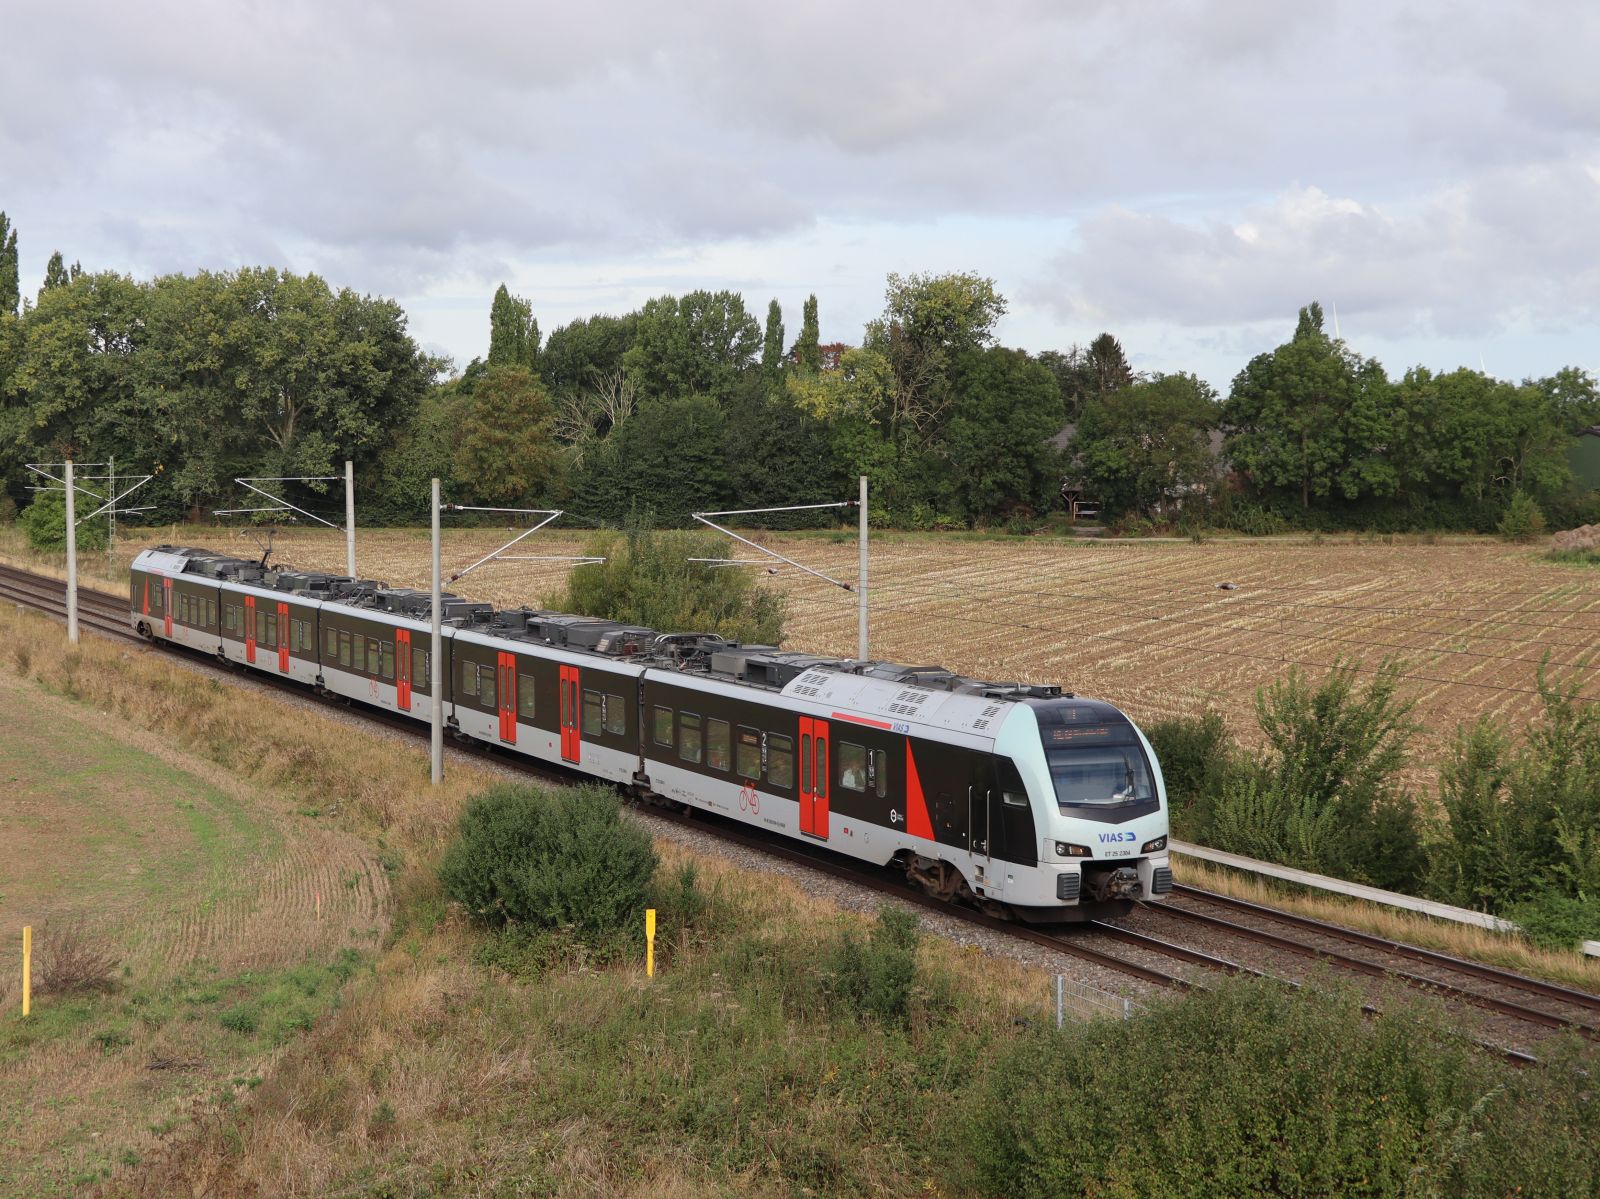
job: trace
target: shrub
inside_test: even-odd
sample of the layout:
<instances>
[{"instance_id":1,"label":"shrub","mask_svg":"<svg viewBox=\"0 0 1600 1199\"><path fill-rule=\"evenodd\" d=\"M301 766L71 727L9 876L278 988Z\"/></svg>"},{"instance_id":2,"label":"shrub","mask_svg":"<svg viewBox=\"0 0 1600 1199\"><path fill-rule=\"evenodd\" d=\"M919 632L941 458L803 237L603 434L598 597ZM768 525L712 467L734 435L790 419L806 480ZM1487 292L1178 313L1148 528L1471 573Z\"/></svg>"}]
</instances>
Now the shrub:
<instances>
[{"instance_id":1,"label":"shrub","mask_svg":"<svg viewBox=\"0 0 1600 1199\"><path fill-rule=\"evenodd\" d=\"M65 499L62 491L42 491L17 520L34 551L65 551L66 543ZM106 519L101 517L86 521L82 518L94 509L82 506L90 501L90 497L80 496L77 508L76 548L80 551L103 550L108 546L109 532Z\"/></svg>"},{"instance_id":2,"label":"shrub","mask_svg":"<svg viewBox=\"0 0 1600 1199\"><path fill-rule=\"evenodd\" d=\"M1508 540L1519 543L1526 543L1545 530L1545 518L1536 501L1524 492L1519 490L1513 493L1504 514L1496 527L1499 534Z\"/></svg>"},{"instance_id":3,"label":"shrub","mask_svg":"<svg viewBox=\"0 0 1600 1199\"><path fill-rule=\"evenodd\" d=\"M1257 768L1236 773L1216 796L1211 843L1215 846L1390 889L1414 889L1426 867L1416 801L1395 781L1405 762L1405 748L1414 727L1409 720L1410 703L1395 698L1401 669L1399 661L1386 658L1365 688L1356 684L1360 663L1336 662L1326 679L1314 690L1298 669L1256 694L1256 714L1268 748Z\"/></svg>"},{"instance_id":4,"label":"shrub","mask_svg":"<svg viewBox=\"0 0 1600 1199\"><path fill-rule=\"evenodd\" d=\"M1600 1109L1593 1072L1600 1067L1600 1052L1590 1045L1540 1053L1545 1064L1521 1070L1496 1061L1414 1014L1392 1009L1379 1021L1364 1020L1356 994L1293 993L1264 980L1242 980L1156 1008L1129 1022L1104 1022L1063 1035L1047 1029L1021 1033L992 1070L989 1095L963 1106L958 1123L966 1137L974 1190L1008 1196L1104 1195L1206 1199L1250 1195L1478 1196L1593 1194L1596 1180L1592 1146L1600 1135Z\"/></svg>"},{"instance_id":5,"label":"shrub","mask_svg":"<svg viewBox=\"0 0 1600 1199\"><path fill-rule=\"evenodd\" d=\"M1202 837L1211 824L1215 801L1237 769L1233 742L1222 715L1212 708L1196 716L1184 716L1144 726L1144 731L1154 750L1164 778L1174 821L1189 836Z\"/></svg>"},{"instance_id":6,"label":"shrub","mask_svg":"<svg viewBox=\"0 0 1600 1199\"><path fill-rule=\"evenodd\" d=\"M70 994L110 990L115 984L117 958L103 939L89 930L80 919L44 923L35 934L33 945L33 991L37 995Z\"/></svg>"},{"instance_id":7,"label":"shrub","mask_svg":"<svg viewBox=\"0 0 1600 1199\"><path fill-rule=\"evenodd\" d=\"M241 1005L219 1013L218 1022L224 1028L245 1035L252 1035L258 1031L260 1024L260 1013L255 1007L248 1005Z\"/></svg>"},{"instance_id":8,"label":"shrub","mask_svg":"<svg viewBox=\"0 0 1600 1199\"><path fill-rule=\"evenodd\" d=\"M1600 940L1600 898L1567 895L1548 888L1529 900L1509 906L1503 914L1519 925L1526 937L1536 945L1552 950L1573 949L1583 940Z\"/></svg>"},{"instance_id":9,"label":"shrub","mask_svg":"<svg viewBox=\"0 0 1600 1199\"><path fill-rule=\"evenodd\" d=\"M637 524L622 533L606 531L588 540L583 552L606 561L580 566L570 573L566 592L551 603L565 611L634 623L663 632L704 631L747 642L776 643L783 637L785 597L758 587L756 577L743 567L711 567L690 558L735 558L733 542L715 533L659 532Z\"/></svg>"},{"instance_id":10,"label":"shrub","mask_svg":"<svg viewBox=\"0 0 1600 1199\"><path fill-rule=\"evenodd\" d=\"M825 970L825 992L852 1010L870 1014L886 1024L905 1026L909 1022L914 988L917 981L918 920L911 912L887 905L879 909L876 922L865 943L847 930L835 944Z\"/></svg>"},{"instance_id":11,"label":"shrub","mask_svg":"<svg viewBox=\"0 0 1600 1199\"><path fill-rule=\"evenodd\" d=\"M601 934L639 922L657 861L648 832L623 818L615 792L596 785L562 789L506 783L472 797L461 814L455 839L447 849L438 874L447 893L489 925L524 924L547 928L570 927L588 935Z\"/></svg>"}]
</instances>

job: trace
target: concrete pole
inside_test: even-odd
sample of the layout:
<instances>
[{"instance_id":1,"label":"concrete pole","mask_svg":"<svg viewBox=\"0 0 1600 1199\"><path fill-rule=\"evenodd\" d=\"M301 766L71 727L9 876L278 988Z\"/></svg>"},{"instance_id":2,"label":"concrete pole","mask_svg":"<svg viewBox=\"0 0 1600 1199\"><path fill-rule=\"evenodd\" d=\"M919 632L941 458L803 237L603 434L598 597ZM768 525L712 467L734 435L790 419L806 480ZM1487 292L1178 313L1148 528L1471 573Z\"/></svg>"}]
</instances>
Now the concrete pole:
<instances>
[{"instance_id":1,"label":"concrete pole","mask_svg":"<svg viewBox=\"0 0 1600 1199\"><path fill-rule=\"evenodd\" d=\"M67 567L68 575L66 597L68 632L69 641L75 645L79 641L75 518L75 482L73 461L68 460L65 464L65 514Z\"/></svg>"},{"instance_id":2,"label":"concrete pole","mask_svg":"<svg viewBox=\"0 0 1600 1199\"><path fill-rule=\"evenodd\" d=\"M345 466L346 514L347 574L356 578L355 523L355 508L352 460L346 460Z\"/></svg>"},{"instance_id":3,"label":"concrete pole","mask_svg":"<svg viewBox=\"0 0 1600 1199\"><path fill-rule=\"evenodd\" d=\"M112 502L108 508L108 534L107 557L109 561L113 556L116 531L116 513L115 498L117 493L114 455L109 460L110 485L107 495Z\"/></svg>"},{"instance_id":4,"label":"concrete pole","mask_svg":"<svg viewBox=\"0 0 1600 1199\"><path fill-rule=\"evenodd\" d=\"M858 661L868 660L868 544L869 540L868 523L868 481L866 476L859 476L859 564L858 587Z\"/></svg>"},{"instance_id":5,"label":"concrete pole","mask_svg":"<svg viewBox=\"0 0 1600 1199\"><path fill-rule=\"evenodd\" d=\"M431 584L431 645L429 674L431 709L431 782L436 785L442 783L443 775L442 601L442 581L440 519L440 480L434 477L431 482L432 575Z\"/></svg>"}]
</instances>

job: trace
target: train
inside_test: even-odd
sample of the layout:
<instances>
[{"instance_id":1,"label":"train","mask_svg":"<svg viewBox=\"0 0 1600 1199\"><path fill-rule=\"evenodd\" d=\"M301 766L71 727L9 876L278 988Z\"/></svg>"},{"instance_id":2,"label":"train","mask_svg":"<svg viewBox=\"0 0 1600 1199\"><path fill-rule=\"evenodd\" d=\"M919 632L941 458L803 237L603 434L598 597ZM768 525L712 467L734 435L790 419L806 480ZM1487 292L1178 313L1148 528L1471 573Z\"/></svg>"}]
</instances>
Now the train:
<instances>
[{"instance_id":1,"label":"train","mask_svg":"<svg viewBox=\"0 0 1600 1199\"><path fill-rule=\"evenodd\" d=\"M1115 706L1046 685L975 680L939 667L833 658L691 632L664 632L606 619L528 608L505 610L445 593L439 694L433 693L430 593L367 580L244 559L199 548L162 545L140 551L130 571L130 620L139 635L427 723L437 703L450 734L624 787L640 800L711 813L896 871L933 896L1040 924L1114 915L1171 892L1167 796L1158 758L1140 728Z\"/></svg>"}]
</instances>

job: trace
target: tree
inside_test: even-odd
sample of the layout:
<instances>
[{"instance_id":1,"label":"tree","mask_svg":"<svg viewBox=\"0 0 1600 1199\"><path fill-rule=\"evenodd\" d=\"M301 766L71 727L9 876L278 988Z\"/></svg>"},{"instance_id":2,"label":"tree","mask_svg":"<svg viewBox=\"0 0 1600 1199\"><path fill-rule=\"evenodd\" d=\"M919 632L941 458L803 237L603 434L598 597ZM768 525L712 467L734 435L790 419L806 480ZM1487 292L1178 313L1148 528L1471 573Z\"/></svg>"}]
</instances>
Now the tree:
<instances>
[{"instance_id":1,"label":"tree","mask_svg":"<svg viewBox=\"0 0 1600 1199\"><path fill-rule=\"evenodd\" d=\"M41 299L44 292L56 287L64 286L71 280L62 255L60 251L54 251L48 261L45 275L40 293Z\"/></svg>"},{"instance_id":2,"label":"tree","mask_svg":"<svg viewBox=\"0 0 1600 1199\"><path fill-rule=\"evenodd\" d=\"M553 435L554 406L547 391L532 372L520 365L491 368L477 384L464 417L464 427L455 456L456 483L462 494L481 504L526 506L550 496L560 482L560 454Z\"/></svg>"},{"instance_id":3,"label":"tree","mask_svg":"<svg viewBox=\"0 0 1600 1199\"><path fill-rule=\"evenodd\" d=\"M650 300L639 313L635 340L624 356L624 367L643 397L683 397L698 394L720 399L730 394L740 375L753 367L762 344L761 328L746 311L742 296L732 291L696 291L679 298L665 296Z\"/></svg>"},{"instance_id":4,"label":"tree","mask_svg":"<svg viewBox=\"0 0 1600 1199\"><path fill-rule=\"evenodd\" d=\"M781 307L775 297L769 303L764 334L762 353L762 373L770 384L775 384L781 374L785 333Z\"/></svg>"},{"instance_id":5,"label":"tree","mask_svg":"<svg viewBox=\"0 0 1600 1199\"><path fill-rule=\"evenodd\" d=\"M1068 451L1078 458L1086 492L1101 502L1109 516L1131 511L1148 514L1172 500L1204 495L1214 483L1218 468L1210 448L1210 433L1222 416L1214 390L1194 376L1178 372L1116 389L1087 401Z\"/></svg>"},{"instance_id":6,"label":"tree","mask_svg":"<svg viewBox=\"0 0 1600 1199\"><path fill-rule=\"evenodd\" d=\"M1256 356L1235 379L1223 412L1229 458L1262 491L1281 489L1297 495L1303 509L1310 509L1312 501L1337 494L1348 500L1393 494L1400 478L1392 455L1394 434L1391 390L1380 363L1361 358L1322 331L1320 307L1314 304L1301 309L1295 336L1272 352Z\"/></svg>"},{"instance_id":7,"label":"tree","mask_svg":"<svg viewBox=\"0 0 1600 1199\"><path fill-rule=\"evenodd\" d=\"M939 449L947 465L950 490L970 520L1002 516L1019 508L1038 510L1050 505L1059 483L1058 454L1047 441L1061 426L1064 411L1060 393L1050 372L1022 351L995 347L987 349L967 348L952 363L952 408Z\"/></svg>"},{"instance_id":8,"label":"tree","mask_svg":"<svg viewBox=\"0 0 1600 1199\"><path fill-rule=\"evenodd\" d=\"M540 341L540 333L529 301L511 295L503 282L496 291L491 308L491 335L487 363L489 367L517 366L533 370L537 365Z\"/></svg>"},{"instance_id":9,"label":"tree","mask_svg":"<svg viewBox=\"0 0 1600 1199\"><path fill-rule=\"evenodd\" d=\"M721 406L707 395L643 400L632 418L586 453L576 489L575 507L596 516L622 521L635 511L654 510L666 523L687 524L691 512L722 508L730 493L724 459L725 416Z\"/></svg>"},{"instance_id":10,"label":"tree","mask_svg":"<svg viewBox=\"0 0 1600 1199\"><path fill-rule=\"evenodd\" d=\"M17 233L4 211L0 211L0 316L9 315L15 317L19 314L20 294L20 282Z\"/></svg>"},{"instance_id":11,"label":"tree","mask_svg":"<svg viewBox=\"0 0 1600 1199\"><path fill-rule=\"evenodd\" d=\"M820 343L820 332L817 297L813 292L804 303L802 330L791 352L792 360L803 370L821 370Z\"/></svg>"},{"instance_id":12,"label":"tree","mask_svg":"<svg viewBox=\"0 0 1600 1199\"><path fill-rule=\"evenodd\" d=\"M635 339L639 314L632 313L621 317L601 315L577 319L551 333L540 356L540 376L555 395L560 396L578 392L593 386L597 378L612 376L623 371L624 356Z\"/></svg>"},{"instance_id":13,"label":"tree","mask_svg":"<svg viewBox=\"0 0 1600 1199\"><path fill-rule=\"evenodd\" d=\"M972 274L910 275L889 274L887 280L885 313L867 326L865 346L886 358L896 379L892 422L898 432L929 441L951 400L947 374L953 356L989 345L994 339L993 326L1006 310L1006 301L995 289L993 280Z\"/></svg>"},{"instance_id":14,"label":"tree","mask_svg":"<svg viewBox=\"0 0 1600 1199\"><path fill-rule=\"evenodd\" d=\"M1108 332L1099 335L1090 343L1085 358L1085 366L1094 394L1103 397L1132 384L1136 379L1119 341Z\"/></svg>"}]
</instances>

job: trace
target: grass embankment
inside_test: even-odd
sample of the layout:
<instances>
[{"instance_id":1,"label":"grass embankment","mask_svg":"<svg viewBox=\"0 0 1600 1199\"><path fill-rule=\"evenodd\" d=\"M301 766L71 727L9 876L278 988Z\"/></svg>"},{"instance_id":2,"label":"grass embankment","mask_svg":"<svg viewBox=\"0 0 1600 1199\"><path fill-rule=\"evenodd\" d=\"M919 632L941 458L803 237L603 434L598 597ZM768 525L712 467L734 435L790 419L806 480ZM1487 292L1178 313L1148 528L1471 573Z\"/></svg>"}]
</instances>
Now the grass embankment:
<instances>
[{"instance_id":1,"label":"grass embankment","mask_svg":"<svg viewBox=\"0 0 1600 1199\"><path fill-rule=\"evenodd\" d=\"M387 883L373 856L358 840L296 816L285 799L237 784L207 763L187 759L113 717L0 672L0 762L4 836L0 843L0 1129L0 1194L68 1195L158 1150L196 1103L230 1101L237 1088L256 1084L276 1049L327 1009L343 980L377 948L387 917ZM25 924L35 928L36 999L29 1019L20 1018L19 933ZM33 667L35 654L12 641L10 668ZM56 684L75 687L75 669L55 672ZM44 629L12 620L31 635Z\"/></svg>"}]
</instances>

